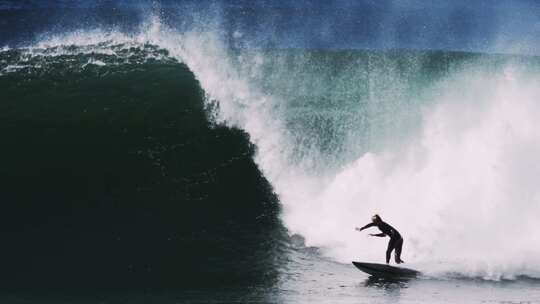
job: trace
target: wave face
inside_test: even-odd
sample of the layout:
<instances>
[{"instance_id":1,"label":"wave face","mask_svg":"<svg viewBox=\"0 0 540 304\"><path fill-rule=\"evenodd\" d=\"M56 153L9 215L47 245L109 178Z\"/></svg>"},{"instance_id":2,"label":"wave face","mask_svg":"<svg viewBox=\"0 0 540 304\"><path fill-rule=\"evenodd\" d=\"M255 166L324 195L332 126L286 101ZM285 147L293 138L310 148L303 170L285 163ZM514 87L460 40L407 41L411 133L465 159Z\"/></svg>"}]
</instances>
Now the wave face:
<instances>
[{"instance_id":1,"label":"wave face","mask_svg":"<svg viewBox=\"0 0 540 304\"><path fill-rule=\"evenodd\" d=\"M449 274L496 279L539 275L538 243L538 191L534 182L540 175L536 160L540 135L535 129L538 106L539 59L526 57L447 52L395 51L268 50L232 47L241 32L226 39L211 25L180 31L163 24L159 18L152 18L135 33L92 30L47 36L31 47L1 50L0 71L3 90L4 159L10 159L3 183L9 190L2 194L13 212L4 214L6 227L19 227L22 218L26 224L8 238L14 249L5 253L8 261L21 253L30 266L8 265L8 271L21 285L29 276L44 281L43 274L63 265L56 280L64 283L81 271L94 280L106 269L114 272L104 284L125 280L126 286L175 283L179 272L184 282L228 281L274 281L285 236L280 224L335 261L348 262L353 259L382 260L385 244L367 239L352 230L378 213L405 235L404 259L415 267L436 276ZM31 253L39 249L46 251L40 258ZM191 262L204 257L203 266ZM81 256L89 261L79 268ZM116 248L113 255L101 248Z\"/></svg>"},{"instance_id":2,"label":"wave face","mask_svg":"<svg viewBox=\"0 0 540 304\"><path fill-rule=\"evenodd\" d=\"M175 288L196 285L208 286L272 281L276 274L273 262L279 243L271 241L282 231L277 219L278 205L269 185L252 160L254 148L248 141L248 135L241 130L212 125L206 118L203 92L193 74L185 64L170 56L168 51L155 45L97 39L97 43L77 44L73 42L40 48L7 49L0 52L0 81L2 156L3 160L0 197L3 207L1 221L4 246L1 255L3 289L56 288Z\"/></svg>"}]
</instances>

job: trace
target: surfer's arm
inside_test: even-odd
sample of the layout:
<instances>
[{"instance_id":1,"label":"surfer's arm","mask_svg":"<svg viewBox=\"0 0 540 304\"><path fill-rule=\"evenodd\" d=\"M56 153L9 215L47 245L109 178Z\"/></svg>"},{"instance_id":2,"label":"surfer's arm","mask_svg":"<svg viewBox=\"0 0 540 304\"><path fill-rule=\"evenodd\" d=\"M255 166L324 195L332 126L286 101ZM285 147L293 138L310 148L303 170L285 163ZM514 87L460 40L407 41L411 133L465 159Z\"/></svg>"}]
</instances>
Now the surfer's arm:
<instances>
[{"instance_id":1,"label":"surfer's arm","mask_svg":"<svg viewBox=\"0 0 540 304\"><path fill-rule=\"evenodd\" d=\"M377 226L373 223L370 223L360 228L357 227L356 230L361 231L367 228L374 226Z\"/></svg>"},{"instance_id":2,"label":"surfer's arm","mask_svg":"<svg viewBox=\"0 0 540 304\"><path fill-rule=\"evenodd\" d=\"M384 237L387 235L384 233L380 233L378 234L369 234L372 236L380 237Z\"/></svg>"}]
</instances>

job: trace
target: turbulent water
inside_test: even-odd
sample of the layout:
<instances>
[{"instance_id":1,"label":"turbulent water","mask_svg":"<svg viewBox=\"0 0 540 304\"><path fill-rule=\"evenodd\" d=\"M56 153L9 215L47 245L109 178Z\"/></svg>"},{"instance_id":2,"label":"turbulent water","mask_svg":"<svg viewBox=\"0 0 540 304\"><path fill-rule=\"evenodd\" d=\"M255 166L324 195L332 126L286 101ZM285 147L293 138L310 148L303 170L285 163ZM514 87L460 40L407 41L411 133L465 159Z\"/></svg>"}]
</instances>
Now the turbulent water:
<instances>
[{"instance_id":1,"label":"turbulent water","mask_svg":"<svg viewBox=\"0 0 540 304\"><path fill-rule=\"evenodd\" d=\"M236 48L224 42L219 32L206 29L179 31L164 25L155 17L133 33L104 29L84 30L45 36L38 42L0 50L0 136L2 140L2 224L1 281L3 289L18 295L27 290L108 290L153 291L152 302L162 298L201 302L216 301L304 302L331 299L335 302L404 302L485 301L539 301L540 293L536 279L540 277L540 221L540 193L536 181L540 180L538 116L540 112L540 58L533 57L440 51L386 50L299 50ZM382 262L386 243L355 232L353 227L365 224L377 212L405 235L403 260L426 275L420 282L372 282L349 265L351 259ZM464 292L458 296L451 292L456 286ZM174 295L154 293L174 289ZM11 295L6 300L25 301Z\"/></svg>"}]
</instances>

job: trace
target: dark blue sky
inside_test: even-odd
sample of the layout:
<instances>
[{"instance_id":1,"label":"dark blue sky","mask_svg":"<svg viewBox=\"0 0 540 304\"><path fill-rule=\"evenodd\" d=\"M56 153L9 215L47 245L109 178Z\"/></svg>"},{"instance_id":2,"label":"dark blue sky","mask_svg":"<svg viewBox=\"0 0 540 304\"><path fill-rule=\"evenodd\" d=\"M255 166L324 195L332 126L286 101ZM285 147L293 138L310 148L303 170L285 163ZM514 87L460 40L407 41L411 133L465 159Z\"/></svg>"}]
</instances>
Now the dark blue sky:
<instances>
[{"instance_id":1,"label":"dark blue sky","mask_svg":"<svg viewBox=\"0 0 540 304\"><path fill-rule=\"evenodd\" d=\"M30 41L43 32L54 32L97 27L113 27L128 31L134 29L147 16L158 11L166 22L175 27L189 27L189 23L195 16L219 24L217 28L228 35L236 34L235 45L256 47L335 48L401 48L468 50L488 52L515 52L540 54L540 1L518 0L443 1L397 0L393 1L375 0L355 1L347 0L325 1L290 0L284 1L252 0L211 1L175 1L171 0L153 1L110 1L26 0L12 1L0 0L0 43L14 45Z\"/></svg>"}]
</instances>

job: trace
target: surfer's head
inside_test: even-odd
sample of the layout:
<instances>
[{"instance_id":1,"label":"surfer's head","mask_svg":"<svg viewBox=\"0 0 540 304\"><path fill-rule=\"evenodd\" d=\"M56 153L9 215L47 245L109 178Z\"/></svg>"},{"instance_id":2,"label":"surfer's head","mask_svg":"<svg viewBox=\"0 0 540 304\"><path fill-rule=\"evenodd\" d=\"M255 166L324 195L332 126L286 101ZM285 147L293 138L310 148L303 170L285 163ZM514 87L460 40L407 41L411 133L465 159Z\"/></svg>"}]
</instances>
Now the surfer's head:
<instances>
[{"instance_id":1,"label":"surfer's head","mask_svg":"<svg viewBox=\"0 0 540 304\"><path fill-rule=\"evenodd\" d=\"M372 222L377 223L382 221L382 220L378 214L376 214L372 216Z\"/></svg>"}]
</instances>

